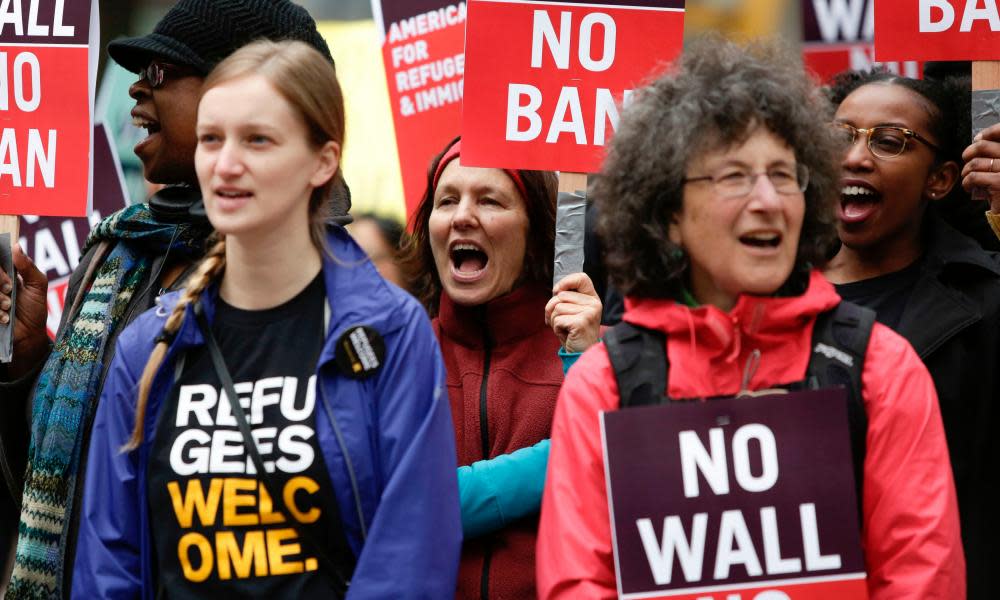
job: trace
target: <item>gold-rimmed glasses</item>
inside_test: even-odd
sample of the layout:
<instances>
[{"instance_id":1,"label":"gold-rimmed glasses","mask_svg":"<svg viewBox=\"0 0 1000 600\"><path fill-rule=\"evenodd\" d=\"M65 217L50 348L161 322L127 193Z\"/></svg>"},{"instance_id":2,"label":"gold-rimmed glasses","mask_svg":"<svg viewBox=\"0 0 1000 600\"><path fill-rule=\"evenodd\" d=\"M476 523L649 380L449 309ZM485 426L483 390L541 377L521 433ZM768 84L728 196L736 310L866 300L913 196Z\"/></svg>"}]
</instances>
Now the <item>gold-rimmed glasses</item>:
<instances>
[{"instance_id":1,"label":"gold-rimmed glasses","mask_svg":"<svg viewBox=\"0 0 1000 600\"><path fill-rule=\"evenodd\" d=\"M859 133L867 136L866 144L870 152L878 158L889 159L897 157L905 151L909 140L914 139L926 145L936 152L940 151L937 146L915 131L907 128L896 126L878 126L870 128L858 128L843 122L836 122L831 125L835 131L842 132L849 143L854 144Z\"/></svg>"}]
</instances>

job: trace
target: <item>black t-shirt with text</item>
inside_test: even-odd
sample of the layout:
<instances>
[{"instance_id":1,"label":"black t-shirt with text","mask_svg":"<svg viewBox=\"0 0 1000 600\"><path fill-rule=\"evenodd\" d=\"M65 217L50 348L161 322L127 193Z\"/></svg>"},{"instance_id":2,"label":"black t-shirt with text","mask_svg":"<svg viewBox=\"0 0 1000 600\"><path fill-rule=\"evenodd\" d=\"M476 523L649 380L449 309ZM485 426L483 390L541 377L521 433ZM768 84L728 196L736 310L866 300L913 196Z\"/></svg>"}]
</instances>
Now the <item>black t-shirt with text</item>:
<instances>
[{"instance_id":1,"label":"black t-shirt with text","mask_svg":"<svg viewBox=\"0 0 1000 600\"><path fill-rule=\"evenodd\" d=\"M258 477L206 346L187 352L181 372L160 415L148 469L148 490L159 598L335 598L330 577L322 572L313 540L322 545L327 556L343 556L346 544L333 490L316 434L314 413L322 401L316 391L315 371L324 340L325 289L321 273L303 292L279 307L257 311L239 310L218 299L212 331L217 340L267 471L273 470L271 479L287 510L280 510L281 500L275 501Z\"/></svg>"}]
</instances>

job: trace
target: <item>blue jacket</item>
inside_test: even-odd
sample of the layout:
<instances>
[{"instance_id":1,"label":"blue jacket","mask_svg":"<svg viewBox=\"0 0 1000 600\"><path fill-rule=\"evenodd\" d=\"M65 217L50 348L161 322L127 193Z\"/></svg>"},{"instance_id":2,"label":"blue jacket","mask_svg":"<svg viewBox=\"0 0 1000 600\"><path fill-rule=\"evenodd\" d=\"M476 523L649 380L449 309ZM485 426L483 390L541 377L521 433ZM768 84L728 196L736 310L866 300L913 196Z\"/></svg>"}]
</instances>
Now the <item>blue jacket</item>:
<instances>
[{"instance_id":1,"label":"blue jacket","mask_svg":"<svg viewBox=\"0 0 1000 600\"><path fill-rule=\"evenodd\" d=\"M457 460L440 350L422 307L411 297L384 281L350 237L340 227L331 229L327 242L334 258L324 257L323 272L331 314L328 334L317 369L316 433L335 492L345 533L358 561L347 598L451 598L454 594L462 536L455 466ZM89 455L72 590L73 598L154 598L152 535L149 526L146 471L157 419L171 385L175 361L184 351L204 343L190 309L153 382L146 414L144 443L133 452L121 453L134 425L136 385L159 332L177 298L176 294L164 297L162 310L146 312L120 335L95 418ZM384 338L386 350L383 368L367 380L352 380L341 375L334 360L334 345L346 328L362 324L375 328ZM206 316L211 322L217 292L214 287L202 296ZM322 407L329 400L333 421Z\"/></svg>"}]
</instances>

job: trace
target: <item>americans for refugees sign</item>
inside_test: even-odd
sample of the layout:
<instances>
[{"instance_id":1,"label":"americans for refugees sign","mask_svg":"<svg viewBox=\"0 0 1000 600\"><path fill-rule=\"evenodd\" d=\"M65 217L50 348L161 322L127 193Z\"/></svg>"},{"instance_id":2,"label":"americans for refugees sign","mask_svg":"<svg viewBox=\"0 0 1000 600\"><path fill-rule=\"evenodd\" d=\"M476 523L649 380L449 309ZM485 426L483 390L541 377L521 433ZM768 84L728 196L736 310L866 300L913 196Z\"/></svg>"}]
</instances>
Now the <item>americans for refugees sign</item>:
<instances>
[{"instance_id":1,"label":"americans for refugees sign","mask_svg":"<svg viewBox=\"0 0 1000 600\"><path fill-rule=\"evenodd\" d=\"M431 159L444 148L445 144L459 134L464 87L464 41L466 18L466 3L446 0L372 0L373 12L380 30L383 59L392 109L396 141L408 214L414 212L426 187L426 172Z\"/></svg>"},{"instance_id":2,"label":"americans for refugees sign","mask_svg":"<svg viewBox=\"0 0 1000 600\"><path fill-rule=\"evenodd\" d=\"M681 53L685 0L607 0L600 3L569 2L561 0L469 0L466 39L466 81L462 123L462 161L466 166L593 172L599 169L605 146L617 126L621 102L627 103L632 91Z\"/></svg>"},{"instance_id":3,"label":"americans for refugees sign","mask_svg":"<svg viewBox=\"0 0 1000 600\"><path fill-rule=\"evenodd\" d=\"M670 598L676 600L830 600L863 599L867 596L850 447L845 391L838 389L753 398L724 399L628 409L603 413L601 421L619 597L625 599Z\"/></svg>"},{"instance_id":4,"label":"americans for refugees sign","mask_svg":"<svg viewBox=\"0 0 1000 600\"><path fill-rule=\"evenodd\" d=\"M94 77L96 73L96 56L92 47L98 43L96 1L86 0L0 0L0 196L0 213L9 215L86 216L89 207Z\"/></svg>"}]
</instances>

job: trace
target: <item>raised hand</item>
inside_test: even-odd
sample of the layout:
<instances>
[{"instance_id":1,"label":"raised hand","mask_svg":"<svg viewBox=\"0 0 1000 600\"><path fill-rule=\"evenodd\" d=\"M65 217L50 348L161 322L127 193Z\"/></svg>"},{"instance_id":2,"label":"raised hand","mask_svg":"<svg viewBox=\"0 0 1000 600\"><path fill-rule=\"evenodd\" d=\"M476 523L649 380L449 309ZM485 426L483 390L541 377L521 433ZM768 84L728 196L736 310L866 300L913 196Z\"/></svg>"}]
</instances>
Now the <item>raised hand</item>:
<instances>
[{"instance_id":1,"label":"raised hand","mask_svg":"<svg viewBox=\"0 0 1000 600\"><path fill-rule=\"evenodd\" d=\"M545 312L546 324L552 328L567 352L579 353L584 351L599 340L600 326L603 307L589 276L582 272L568 275L558 282L553 289L553 296L546 305Z\"/></svg>"}]
</instances>

